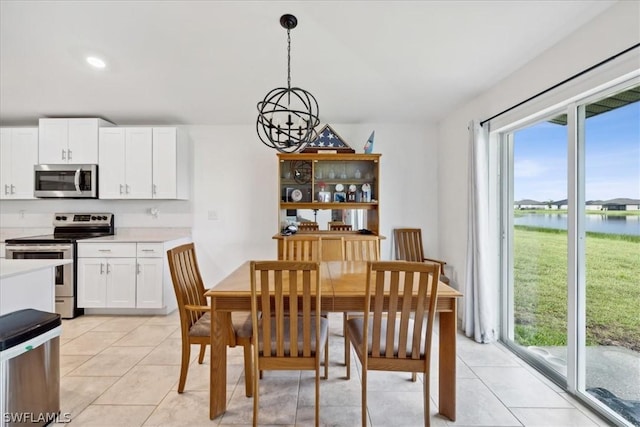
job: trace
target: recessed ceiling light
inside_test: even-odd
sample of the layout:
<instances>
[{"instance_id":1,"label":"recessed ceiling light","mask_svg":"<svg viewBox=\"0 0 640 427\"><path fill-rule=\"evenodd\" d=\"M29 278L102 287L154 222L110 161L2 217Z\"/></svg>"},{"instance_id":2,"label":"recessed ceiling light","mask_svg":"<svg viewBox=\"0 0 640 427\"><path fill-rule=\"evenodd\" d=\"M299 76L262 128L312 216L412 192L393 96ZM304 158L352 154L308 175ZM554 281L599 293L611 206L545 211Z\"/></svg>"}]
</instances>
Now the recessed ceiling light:
<instances>
[{"instance_id":1,"label":"recessed ceiling light","mask_svg":"<svg viewBox=\"0 0 640 427\"><path fill-rule=\"evenodd\" d=\"M86 58L87 62L94 67L97 68L101 69L106 67L106 63L101 59L97 57L91 56L90 56Z\"/></svg>"}]
</instances>

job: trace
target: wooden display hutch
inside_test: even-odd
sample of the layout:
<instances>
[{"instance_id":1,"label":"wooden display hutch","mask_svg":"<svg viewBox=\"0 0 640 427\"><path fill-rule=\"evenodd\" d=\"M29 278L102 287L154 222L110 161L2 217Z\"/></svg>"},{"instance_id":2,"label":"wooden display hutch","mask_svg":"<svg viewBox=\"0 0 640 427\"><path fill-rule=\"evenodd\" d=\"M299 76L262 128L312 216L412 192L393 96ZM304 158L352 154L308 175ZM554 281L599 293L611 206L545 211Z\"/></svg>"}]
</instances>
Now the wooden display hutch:
<instances>
[{"instance_id":1,"label":"wooden display hutch","mask_svg":"<svg viewBox=\"0 0 640 427\"><path fill-rule=\"evenodd\" d=\"M366 228L377 236L379 232L379 170L380 154L329 154L321 153L310 153L278 154L279 166L279 178L278 185L280 197L279 204L278 233L287 222L297 217L300 210L342 212L358 212L361 220L351 232L339 232L323 229L324 224L319 221L320 231L313 232L323 235L323 253L330 251L331 237L358 234L357 228ZM279 232L274 238L281 238ZM278 254L282 250L278 244ZM305 218L312 220L316 218Z\"/></svg>"},{"instance_id":2,"label":"wooden display hutch","mask_svg":"<svg viewBox=\"0 0 640 427\"><path fill-rule=\"evenodd\" d=\"M340 154L302 153L300 154L278 154L279 162L279 177L280 208L279 222L280 226L287 218L286 211L294 209L366 209L366 228L377 234L379 230L378 210L379 206L379 166L380 154Z\"/></svg>"}]
</instances>

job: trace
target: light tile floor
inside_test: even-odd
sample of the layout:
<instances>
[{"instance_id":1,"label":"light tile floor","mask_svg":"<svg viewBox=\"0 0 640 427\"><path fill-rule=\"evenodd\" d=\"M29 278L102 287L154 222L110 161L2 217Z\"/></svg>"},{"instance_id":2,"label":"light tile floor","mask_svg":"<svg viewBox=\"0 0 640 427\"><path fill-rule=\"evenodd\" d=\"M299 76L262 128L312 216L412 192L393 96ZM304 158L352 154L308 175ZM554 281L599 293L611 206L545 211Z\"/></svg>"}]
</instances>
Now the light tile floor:
<instances>
[{"instance_id":1,"label":"light tile floor","mask_svg":"<svg viewBox=\"0 0 640 427\"><path fill-rule=\"evenodd\" d=\"M245 397L241 347L229 349L227 393L229 399L227 412L213 421L208 419L208 354L203 365L197 364L198 347L192 347L192 359L184 394L177 393L180 358L179 316L175 313L168 316L140 317L106 316L86 316L64 321L61 339L61 411L70 414L72 426L198 426L252 425L252 399ZM452 422L437 415L438 389L437 374L431 377L431 424L438 426L595 426L607 424L555 385L529 367L499 344L482 345L458 334L457 421ZM344 380L342 315L330 314L330 379L321 381L320 400L321 424L328 426L355 426L361 424L360 367L354 354L351 381ZM314 422L314 387L313 372L266 372L261 383L259 423L263 425L306 426ZM418 426L423 424L422 377L415 383L410 382L410 374L371 372L369 376L368 399L368 424L372 426ZM436 345L432 368L437 369L438 354Z\"/></svg>"}]
</instances>

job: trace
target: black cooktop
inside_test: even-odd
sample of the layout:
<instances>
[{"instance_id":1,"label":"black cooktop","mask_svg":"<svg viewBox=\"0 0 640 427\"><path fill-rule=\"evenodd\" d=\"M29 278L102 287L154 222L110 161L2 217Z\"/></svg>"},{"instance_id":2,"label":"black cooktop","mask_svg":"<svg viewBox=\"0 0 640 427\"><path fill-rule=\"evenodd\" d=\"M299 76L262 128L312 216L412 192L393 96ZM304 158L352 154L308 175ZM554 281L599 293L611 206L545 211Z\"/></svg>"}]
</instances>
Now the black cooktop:
<instances>
[{"instance_id":1,"label":"black cooktop","mask_svg":"<svg viewBox=\"0 0 640 427\"><path fill-rule=\"evenodd\" d=\"M56 213L53 220L54 230L54 234L32 236L9 239L5 241L8 244L45 244L74 243L78 240L111 235L114 235L114 221L113 214L109 213Z\"/></svg>"}]
</instances>

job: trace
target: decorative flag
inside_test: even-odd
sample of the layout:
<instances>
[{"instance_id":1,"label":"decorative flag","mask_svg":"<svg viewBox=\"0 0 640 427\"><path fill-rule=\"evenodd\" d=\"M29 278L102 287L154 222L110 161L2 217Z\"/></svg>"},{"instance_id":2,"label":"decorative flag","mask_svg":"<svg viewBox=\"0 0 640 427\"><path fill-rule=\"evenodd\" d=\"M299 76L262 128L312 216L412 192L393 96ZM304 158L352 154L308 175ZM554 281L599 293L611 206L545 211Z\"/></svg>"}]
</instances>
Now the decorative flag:
<instances>
[{"instance_id":1,"label":"decorative flag","mask_svg":"<svg viewBox=\"0 0 640 427\"><path fill-rule=\"evenodd\" d=\"M367 155L368 154L372 153L373 149L374 139L375 131L372 131L372 133L366 143L365 142L364 151Z\"/></svg>"}]
</instances>

